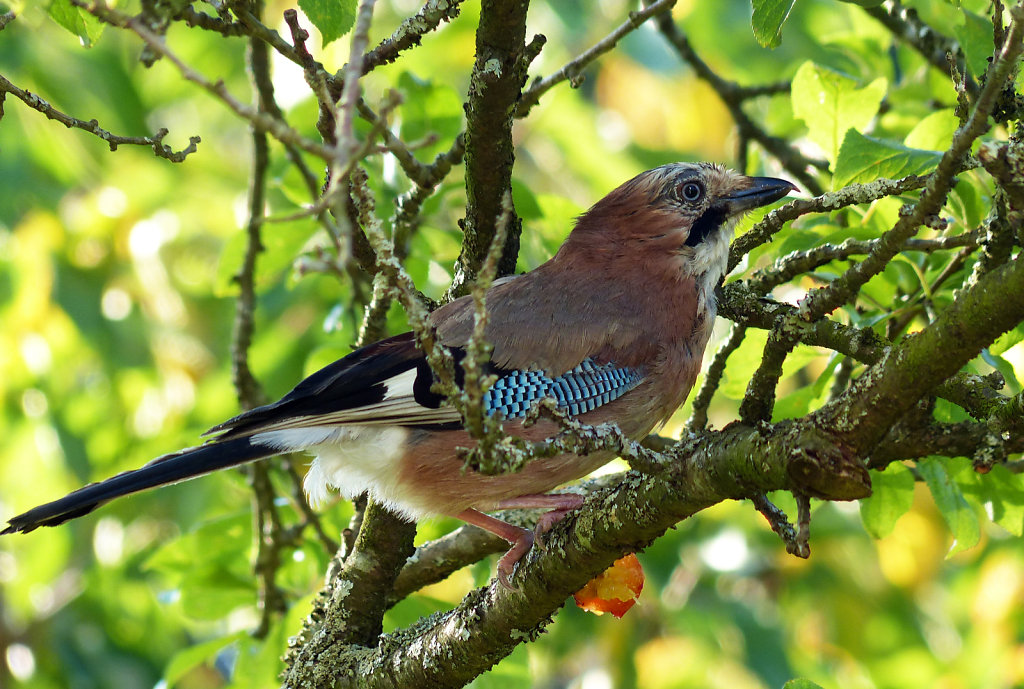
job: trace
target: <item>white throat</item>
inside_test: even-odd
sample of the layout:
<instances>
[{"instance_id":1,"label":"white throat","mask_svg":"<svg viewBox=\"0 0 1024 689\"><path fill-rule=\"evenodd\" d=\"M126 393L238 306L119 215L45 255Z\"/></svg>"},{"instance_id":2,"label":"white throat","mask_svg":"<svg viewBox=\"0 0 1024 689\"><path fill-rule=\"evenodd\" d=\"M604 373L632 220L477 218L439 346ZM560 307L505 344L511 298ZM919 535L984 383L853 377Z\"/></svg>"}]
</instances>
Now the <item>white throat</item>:
<instances>
[{"instance_id":1,"label":"white throat","mask_svg":"<svg viewBox=\"0 0 1024 689\"><path fill-rule=\"evenodd\" d=\"M714 290L726 272L728 262L729 248L735 229L736 219L732 218L725 222L720 228L709 235L694 248L694 253L691 263L692 274L698 277L697 283L699 298L703 300L712 316L712 321L716 310L714 295Z\"/></svg>"}]
</instances>

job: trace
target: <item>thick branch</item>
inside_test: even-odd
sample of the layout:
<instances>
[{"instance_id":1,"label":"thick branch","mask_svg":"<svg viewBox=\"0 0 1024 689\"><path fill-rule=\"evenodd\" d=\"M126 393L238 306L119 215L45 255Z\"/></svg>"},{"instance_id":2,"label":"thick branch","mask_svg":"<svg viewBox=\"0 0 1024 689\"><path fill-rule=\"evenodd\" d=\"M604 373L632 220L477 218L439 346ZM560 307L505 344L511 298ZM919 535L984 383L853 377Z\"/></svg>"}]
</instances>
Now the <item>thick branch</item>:
<instances>
[{"instance_id":1,"label":"thick branch","mask_svg":"<svg viewBox=\"0 0 1024 689\"><path fill-rule=\"evenodd\" d=\"M758 429L735 427L719 433L704 433L679 446L660 466L656 476L629 472L615 486L592 495L581 510L562 521L546 536L547 548L532 550L520 566L526 571L516 580L521 589L512 592L496 585L470 593L456 609L425 621L416 627L383 637L377 649L351 649L328 674L342 687L460 687L495 664L520 644L537 636L566 598L623 554L643 548L677 522L723 500L749 497L773 490L799 487L789 479L789 466L803 462L823 466L822 458L836 459L823 433L791 423ZM838 468L834 498L865 494L865 470L853 466L851 475ZM388 673L371 672L385 666Z\"/></svg>"},{"instance_id":2,"label":"thick branch","mask_svg":"<svg viewBox=\"0 0 1024 689\"><path fill-rule=\"evenodd\" d=\"M1000 335L1024 321L1024 260L1005 264L983 276L972 289L959 293L956 300L930 325L891 348L882 359L855 382L846 396L816 413L817 417L832 427L837 438L846 446L863 455L867 455L894 423L932 389L953 375Z\"/></svg>"},{"instance_id":3,"label":"thick branch","mask_svg":"<svg viewBox=\"0 0 1024 689\"><path fill-rule=\"evenodd\" d=\"M513 114L526 78L525 26L528 0L483 0L480 21L476 36L476 58L467 101L466 161L467 214L463 224L464 239L449 296L458 296L465 293L480 267L496 230L505 192L510 189L514 152L512 137ZM514 271L522 222L513 212L498 275L508 275Z\"/></svg>"}]
</instances>

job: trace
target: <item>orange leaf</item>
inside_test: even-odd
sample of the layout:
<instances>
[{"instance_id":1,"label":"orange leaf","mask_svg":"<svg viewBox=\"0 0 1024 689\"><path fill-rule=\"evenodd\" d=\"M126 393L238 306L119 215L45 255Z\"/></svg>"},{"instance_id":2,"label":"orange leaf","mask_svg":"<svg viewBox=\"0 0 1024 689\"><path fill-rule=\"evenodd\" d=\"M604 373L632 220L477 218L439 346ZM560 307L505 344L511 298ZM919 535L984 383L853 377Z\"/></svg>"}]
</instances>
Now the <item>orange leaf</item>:
<instances>
[{"instance_id":1,"label":"orange leaf","mask_svg":"<svg viewBox=\"0 0 1024 689\"><path fill-rule=\"evenodd\" d=\"M598 615L608 612L620 619L636 602L643 588L644 582L644 574L640 563L635 554L630 554L614 562L610 568L587 583L574 597L578 607Z\"/></svg>"}]
</instances>

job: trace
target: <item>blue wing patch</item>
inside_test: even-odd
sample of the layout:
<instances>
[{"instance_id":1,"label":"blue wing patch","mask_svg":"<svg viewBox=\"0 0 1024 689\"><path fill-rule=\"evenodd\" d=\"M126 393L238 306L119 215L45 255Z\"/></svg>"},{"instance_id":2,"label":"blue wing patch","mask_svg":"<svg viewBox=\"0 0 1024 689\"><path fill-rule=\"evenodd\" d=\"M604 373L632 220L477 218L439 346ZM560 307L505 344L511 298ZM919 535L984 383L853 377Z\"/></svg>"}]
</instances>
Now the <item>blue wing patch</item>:
<instances>
[{"instance_id":1,"label":"blue wing patch","mask_svg":"<svg viewBox=\"0 0 1024 689\"><path fill-rule=\"evenodd\" d=\"M600 366L588 358L576 367L560 376L552 378L539 371L514 371L502 377L485 393L484 402L488 414L501 413L507 420L524 416L534 401L548 397L554 398L558 406L574 416L585 413L614 400L636 387L643 379L642 370L635 368L620 368L611 363Z\"/></svg>"}]
</instances>

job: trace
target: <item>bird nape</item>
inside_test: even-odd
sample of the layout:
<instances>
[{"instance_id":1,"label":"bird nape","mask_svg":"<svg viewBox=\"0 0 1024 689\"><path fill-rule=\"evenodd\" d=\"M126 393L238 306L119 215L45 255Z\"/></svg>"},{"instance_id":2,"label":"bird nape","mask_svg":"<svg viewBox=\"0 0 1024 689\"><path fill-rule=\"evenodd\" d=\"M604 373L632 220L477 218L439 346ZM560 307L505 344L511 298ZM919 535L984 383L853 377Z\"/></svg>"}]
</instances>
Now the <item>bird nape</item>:
<instances>
[{"instance_id":1,"label":"bird nape","mask_svg":"<svg viewBox=\"0 0 1024 689\"><path fill-rule=\"evenodd\" d=\"M724 275L734 223L746 211L781 199L797 187L782 179L744 176L715 164L673 163L644 172L615 189L584 213L555 256L534 270L496 284L487 293L488 322L485 334L494 351L486 369L499 378L483 398L487 413L502 415L505 432L541 441L559 430L553 420L523 427L523 418L535 400L552 397L559 408L586 424L614 423L630 438L639 439L664 422L682 404L694 383L715 317L714 289ZM57 525L85 514L115 498L286 452L303 451L315 455L303 485L312 502L323 502L332 487L348 498L365 492L395 512L413 520L436 515L451 515L498 535L513 545L498 563L498 579L507 586L514 566L533 544L534 533L484 513L498 508L545 508L540 530L583 503L580 495L547 493L558 486L587 474L612 458L610 452L537 458L515 473L488 475L465 469L455 450L475 445L454 408L432 390L432 373L410 332L363 347L306 378L279 401L241 414L212 429L208 443L159 457L142 467L87 486L10 519L4 534ZM430 322L438 341L458 355L470 339L474 321L472 300L464 296L432 312Z\"/></svg>"}]
</instances>

